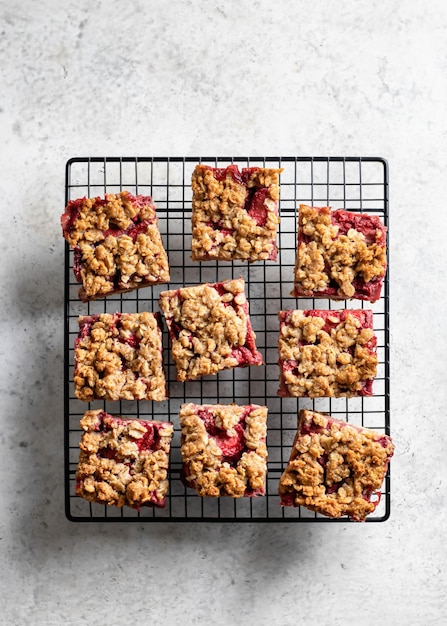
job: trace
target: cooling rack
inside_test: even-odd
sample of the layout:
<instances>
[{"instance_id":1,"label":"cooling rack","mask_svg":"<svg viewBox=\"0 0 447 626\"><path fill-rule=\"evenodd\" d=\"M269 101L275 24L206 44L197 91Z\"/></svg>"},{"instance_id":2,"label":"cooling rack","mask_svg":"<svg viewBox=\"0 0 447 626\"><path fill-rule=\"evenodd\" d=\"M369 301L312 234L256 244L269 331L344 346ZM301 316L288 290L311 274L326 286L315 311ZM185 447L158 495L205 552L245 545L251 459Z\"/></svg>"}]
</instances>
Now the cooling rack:
<instances>
[{"instance_id":1,"label":"cooling rack","mask_svg":"<svg viewBox=\"0 0 447 626\"><path fill-rule=\"evenodd\" d=\"M390 433L389 332L389 265L381 299L373 304L357 301L339 302L291 297L296 247L297 208L300 203L337 208L378 215L388 227L388 165L383 158L366 157L81 157L69 159L66 166L65 200L114 193L124 189L136 194L151 195L157 207L160 229L170 263L171 281L168 285L154 286L84 304L78 298L79 285L73 275L73 253L65 243L65 335L64 432L66 517L72 521L132 522L191 521L351 523L345 518L333 520L302 508L280 507L277 491L280 476L287 463L297 424L298 409L305 408L326 412L354 424ZM78 331L77 316L98 313L157 311L159 291L241 276L245 279L252 323L257 336L257 345L265 360L265 367L238 368L184 384L175 380L175 369L170 356L167 332L163 332L164 354L170 397L166 402L82 402L74 397L74 342ZM304 399L278 397L277 341L279 325L277 311L294 308L309 309L371 308L374 314L374 326L378 341L379 364L373 397ZM191 173L198 162L223 167L231 163L244 167L257 166L284 167L281 177L280 222L278 240L280 252L277 262L267 261L250 265L237 261L229 263L193 263L190 258L191 236ZM165 509L143 508L139 511L90 503L75 495L75 477L81 433L79 420L87 409L100 409L125 416L173 421L175 429L171 452L168 498ZM201 498L192 490L184 487L180 479L181 457L178 413L181 404L188 401L199 403L254 403L268 406L268 475L265 498ZM388 471L382 490L380 504L366 522L382 522L390 515L390 475Z\"/></svg>"}]
</instances>

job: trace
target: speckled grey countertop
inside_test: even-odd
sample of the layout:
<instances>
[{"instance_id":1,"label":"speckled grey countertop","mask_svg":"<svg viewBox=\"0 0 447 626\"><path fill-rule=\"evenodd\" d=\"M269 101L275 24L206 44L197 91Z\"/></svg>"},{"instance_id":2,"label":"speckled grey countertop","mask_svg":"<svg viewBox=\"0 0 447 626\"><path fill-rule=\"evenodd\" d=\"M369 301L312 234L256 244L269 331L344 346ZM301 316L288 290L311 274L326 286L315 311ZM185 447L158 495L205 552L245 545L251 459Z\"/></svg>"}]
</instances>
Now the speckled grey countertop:
<instances>
[{"instance_id":1,"label":"speckled grey countertop","mask_svg":"<svg viewBox=\"0 0 447 626\"><path fill-rule=\"evenodd\" d=\"M445 292L447 214L444 205L446 194L447 5L440 0L372 2L236 1L69 2L13 0L0 6L0 161L2 273L0 360L1 371L0 544L2 567L2 624L119 624L128 623L187 624L432 625L445 623L446 572L446 484L445 423L447 406ZM371 155L389 159L390 177L392 433L397 447L392 466L392 513L389 521L381 524L268 525L72 524L63 517L63 246L58 219L64 204L64 168L67 158L88 155L198 155L202 154Z\"/></svg>"}]
</instances>

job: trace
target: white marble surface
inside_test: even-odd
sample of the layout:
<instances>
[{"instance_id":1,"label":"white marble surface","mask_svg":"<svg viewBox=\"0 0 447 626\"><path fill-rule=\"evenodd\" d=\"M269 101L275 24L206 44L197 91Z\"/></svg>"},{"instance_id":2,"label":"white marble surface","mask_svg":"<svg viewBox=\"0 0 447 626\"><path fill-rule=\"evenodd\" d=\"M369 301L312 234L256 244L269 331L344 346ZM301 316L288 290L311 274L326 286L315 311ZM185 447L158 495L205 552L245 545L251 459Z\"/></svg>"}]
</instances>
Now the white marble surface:
<instances>
[{"instance_id":1,"label":"white marble surface","mask_svg":"<svg viewBox=\"0 0 447 626\"><path fill-rule=\"evenodd\" d=\"M309 2L301 1L133 1L71 2L15 0L0 3L0 177L2 229L1 306L0 550L2 566L2 623L9 625L139 623L174 624L436 625L445 623L446 577L446 357L445 290L447 213L444 205L446 194L447 5L442 0ZM64 164L69 157L87 155L194 155L203 154L382 155L390 162L391 231L392 429L397 449L392 466L392 517L387 523L364 525L172 525L74 525L65 520L63 510L63 244L58 223L64 200Z\"/></svg>"}]
</instances>

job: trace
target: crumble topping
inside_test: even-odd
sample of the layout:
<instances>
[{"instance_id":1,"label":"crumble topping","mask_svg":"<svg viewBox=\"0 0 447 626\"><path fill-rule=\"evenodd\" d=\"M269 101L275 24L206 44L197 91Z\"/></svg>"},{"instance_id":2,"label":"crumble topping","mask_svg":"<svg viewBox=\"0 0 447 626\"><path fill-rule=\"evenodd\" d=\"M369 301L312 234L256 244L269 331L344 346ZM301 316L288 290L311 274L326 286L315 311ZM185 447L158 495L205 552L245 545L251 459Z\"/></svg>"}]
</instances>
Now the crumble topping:
<instances>
[{"instance_id":1,"label":"crumble topping","mask_svg":"<svg viewBox=\"0 0 447 626\"><path fill-rule=\"evenodd\" d=\"M197 165L192 176L193 199L192 204L192 260L201 261L218 259L227 261L236 259L252 261L267 260L276 260L277 256L276 234L279 221L278 211L279 191L279 175L283 169L253 168L244 168L241 173L235 164L225 168L213 168L203 165Z\"/></svg>"},{"instance_id":2,"label":"crumble topping","mask_svg":"<svg viewBox=\"0 0 447 626\"><path fill-rule=\"evenodd\" d=\"M76 493L89 501L121 507L126 504L134 509L144 505L164 507L168 483L167 477L171 439L173 435L173 424L168 422L145 421L126 419L110 415L100 410L86 411L80 423L84 431L79 445L80 449L79 463L76 474Z\"/></svg>"},{"instance_id":3,"label":"crumble topping","mask_svg":"<svg viewBox=\"0 0 447 626\"><path fill-rule=\"evenodd\" d=\"M132 314L128 313L104 314L89 316L80 316L78 320L80 330L75 345L75 371L74 376L75 394L80 400L89 401L96 399L115 401L123 399L130 400L139 400L143 399L161 401L167 399L167 390L162 358L162 335L160 327L160 314L144 312Z\"/></svg>"},{"instance_id":4,"label":"crumble topping","mask_svg":"<svg viewBox=\"0 0 447 626\"><path fill-rule=\"evenodd\" d=\"M189 403L182 405L180 412L180 422L182 430L182 444L181 449L184 466L183 473L186 484L196 490L198 495L215 497L227 495L236 498L246 496L264 495L267 468L266 427L267 407L255 405L246 406L230 405L197 405Z\"/></svg>"},{"instance_id":5,"label":"crumble topping","mask_svg":"<svg viewBox=\"0 0 447 626\"><path fill-rule=\"evenodd\" d=\"M331 211L329 207L319 208L299 205L298 247L295 268L295 286L292 296L331 297L336 299L359 298L375 302L380 296L381 287L386 270L386 230L378 217L364 214L357 214L341 210Z\"/></svg>"},{"instance_id":6,"label":"crumble topping","mask_svg":"<svg viewBox=\"0 0 447 626\"><path fill-rule=\"evenodd\" d=\"M240 366L259 365L263 363L262 355L257 351L255 344L255 335L250 324L248 303L246 299L244 280L240 278L213 284L206 284L163 292L160 295L159 305L166 318L171 338L173 358L177 368L177 380L182 381L193 380L205 375L214 374L221 370Z\"/></svg>"},{"instance_id":7,"label":"crumble topping","mask_svg":"<svg viewBox=\"0 0 447 626\"><path fill-rule=\"evenodd\" d=\"M109 294L127 291L148 285L169 282L169 267L158 226L155 206L150 196L134 196L126 191L116 194L106 194L104 198L85 198L71 201L61 219L64 236L74 250L74 270L77 280L83 284L79 292L80 298L84 301L95 299Z\"/></svg>"},{"instance_id":8,"label":"crumble topping","mask_svg":"<svg viewBox=\"0 0 447 626\"><path fill-rule=\"evenodd\" d=\"M299 423L289 462L280 479L279 490L282 506L304 506L318 513L335 518L345 515L356 521L363 521L367 515L374 511L380 500L380 491L394 447L390 437L365 428L356 427L345 422L333 419L326 415L308 410L301 410L299 414ZM378 498L374 501L370 501L373 495Z\"/></svg>"},{"instance_id":9,"label":"crumble topping","mask_svg":"<svg viewBox=\"0 0 447 626\"><path fill-rule=\"evenodd\" d=\"M372 382L377 372L376 338L372 329L373 315L371 311L361 310L326 311L309 311L295 310L279 312L280 332L278 344L280 372L280 388L278 392L279 396L312 397L347 397L372 394Z\"/></svg>"}]
</instances>

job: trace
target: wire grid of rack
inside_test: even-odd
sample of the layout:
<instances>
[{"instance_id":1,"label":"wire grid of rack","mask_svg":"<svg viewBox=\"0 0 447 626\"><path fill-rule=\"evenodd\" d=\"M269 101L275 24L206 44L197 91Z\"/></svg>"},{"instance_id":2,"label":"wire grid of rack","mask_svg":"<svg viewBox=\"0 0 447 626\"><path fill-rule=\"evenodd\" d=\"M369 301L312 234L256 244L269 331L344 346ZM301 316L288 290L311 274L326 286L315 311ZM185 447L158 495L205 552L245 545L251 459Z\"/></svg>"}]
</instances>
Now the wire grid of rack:
<instances>
[{"instance_id":1,"label":"wire grid of rack","mask_svg":"<svg viewBox=\"0 0 447 626\"><path fill-rule=\"evenodd\" d=\"M151 195L156 205L160 229L169 259L171 274L170 285L158 285L84 304L78 298L79 285L73 275L73 253L65 243L65 496L67 518L72 521L143 522L167 521L298 522L347 522L346 518L335 520L316 514L304 508L280 507L278 492L279 478L287 463L296 429L298 409L308 408L327 413L351 423L390 433L389 344L389 268L380 301L372 304L355 300L342 302L291 297L296 249L297 212L300 203L337 208L378 215L388 227L388 167L385 159L369 157L86 157L70 159L66 166L66 201L85 196L89 197L126 190L136 194ZM158 311L158 294L165 289L240 277L245 279L252 324L257 336L257 346L264 356L265 366L241 368L221 372L216 376L185 383L177 382L169 348L167 332L163 333L164 357L170 397L167 401L80 402L74 395L74 342L78 332L77 316L98 313ZM371 397L305 399L277 397L279 372L277 363L278 311L296 308L312 309L371 308L374 314L374 329L377 336L379 365ZM247 264L239 261L195 263L190 260L191 236L191 173L198 162L221 168L233 162L240 167L282 167L278 261ZM171 452L167 505L164 509L142 507L140 511L90 503L75 495L75 477L81 433L79 420L87 409L102 409L110 413L130 417L173 421L175 429ZM178 411L183 402L210 404L217 403L259 404L268 406L268 475L265 496L256 498L201 498L191 489L185 487L180 480L181 459ZM389 470L382 488L380 503L367 522L385 521L390 515L390 475Z\"/></svg>"}]
</instances>

